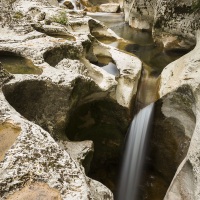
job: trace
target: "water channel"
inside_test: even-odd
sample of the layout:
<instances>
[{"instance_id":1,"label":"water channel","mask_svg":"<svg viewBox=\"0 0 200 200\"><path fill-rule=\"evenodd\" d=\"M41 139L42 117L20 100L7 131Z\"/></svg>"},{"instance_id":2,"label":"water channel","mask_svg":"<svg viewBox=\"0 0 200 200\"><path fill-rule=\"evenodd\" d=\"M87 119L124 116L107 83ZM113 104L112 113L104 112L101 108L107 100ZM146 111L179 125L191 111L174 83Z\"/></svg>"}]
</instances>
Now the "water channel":
<instances>
[{"instance_id":1,"label":"water channel","mask_svg":"<svg viewBox=\"0 0 200 200\"><path fill-rule=\"evenodd\" d=\"M158 98L159 76L165 66L185 54L186 52L175 51L171 52L165 52L161 46L154 43L151 33L132 29L124 20L123 14L88 13L90 16L102 22L111 29L118 35L127 41L114 41L107 38L97 38L102 42L118 48L122 50L135 55L140 58L143 63L143 69L134 109L136 115L132 122L126 137L126 145L123 157L122 172L120 178L118 190L115 195L118 200L162 200L168 186L164 179L150 169L148 169L148 163L143 169L143 163L149 158L145 154L145 152L150 134L150 127L153 116L153 106L152 102L155 102ZM149 178L155 180L153 186L144 186L150 183ZM154 192L155 188L161 192Z\"/></svg>"}]
</instances>

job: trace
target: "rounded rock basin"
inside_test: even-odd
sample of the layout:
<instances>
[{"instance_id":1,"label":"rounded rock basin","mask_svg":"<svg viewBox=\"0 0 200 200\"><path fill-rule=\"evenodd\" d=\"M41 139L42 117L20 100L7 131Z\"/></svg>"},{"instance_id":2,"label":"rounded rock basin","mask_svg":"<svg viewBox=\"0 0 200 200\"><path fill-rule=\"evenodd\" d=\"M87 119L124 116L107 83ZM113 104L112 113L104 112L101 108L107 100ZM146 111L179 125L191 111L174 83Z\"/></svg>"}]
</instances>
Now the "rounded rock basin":
<instances>
[{"instance_id":1,"label":"rounded rock basin","mask_svg":"<svg viewBox=\"0 0 200 200\"><path fill-rule=\"evenodd\" d=\"M97 59L98 59L98 63L94 63L103 69L107 72L115 76L118 76L119 74L119 70L118 70L116 65L115 65L113 60L112 59L112 58L105 56L100 55L96 55Z\"/></svg>"},{"instance_id":2,"label":"rounded rock basin","mask_svg":"<svg viewBox=\"0 0 200 200\"><path fill-rule=\"evenodd\" d=\"M42 69L39 68L33 64L31 60L18 56L14 55L0 55L0 61L3 65L4 69L5 69L9 72L13 74L38 74L38 75L42 73Z\"/></svg>"}]
</instances>

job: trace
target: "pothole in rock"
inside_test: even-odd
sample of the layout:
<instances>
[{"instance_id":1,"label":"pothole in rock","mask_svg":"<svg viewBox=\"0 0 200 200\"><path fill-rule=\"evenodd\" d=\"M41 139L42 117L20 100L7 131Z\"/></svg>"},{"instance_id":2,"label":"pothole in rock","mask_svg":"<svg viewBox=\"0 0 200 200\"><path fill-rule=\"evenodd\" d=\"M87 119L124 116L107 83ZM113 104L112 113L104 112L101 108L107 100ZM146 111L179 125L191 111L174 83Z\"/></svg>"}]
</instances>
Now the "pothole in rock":
<instances>
[{"instance_id":1,"label":"pothole in rock","mask_svg":"<svg viewBox=\"0 0 200 200\"><path fill-rule=\"evenodd\" d=\"M0 52L0 61L3 65L4 68L9 72L13 74L36 74L40 75L42 73L42 69L39 68L33 64L31 60L21 57L13 53L7 52Z\"/></svg>"},{"instance_id":2,"label":"pothole in rock","mask_svg":"<svg viewBox=\"0 0 200 200\"><path fill-rule=\"evenodd\" d=\"M61 86L47 81L37 80L27 80L19 82L12 84L4 85L2 89L7 101L23 116L29 120L39 125L48 132L52 134L55 139L59 138L59 135L64 132L66 124L67 116L66 112L69 112L69 97L71 89L68 87Z\"/></svg>"},{"instance_id":3,"label":"pothole in rock","mask_svg":"<svg viewBox=\"0 0 200 200\"><path fill-rule=\"evenodd\" d=\"M93 63L95 64L102 68L103 69L107 72L115 76L119 76L119 74L120 74L118 69L117 68L117 67L112 58L106 56L100 55L96 55L96 56L98 60L98 62L97 63Z\"/></svg>"},{"instance_id":4,"label":"pothole in rock","mask_svg":"<svg viewBox=\"0 0 200 200\"><path fill-rule=\"evenodd\" d=\"M116 102L106 98L100 97L99 100L94 100L89 103L81 104L84 98L91 93L98 92L98 88L94 87L93 84L84 81L82 82L78 79L77 89L76 87L71 95L71 88L40 80L28 80L12 84L5 84L3 87L3 92L8 102L23 116L37 124L49 132L53 136L55 140L63 140L67 137L74 141L92 140L94 143L94 155L88 175L92 178L98 180L110 188L114 193L116 188L116 181L118 173L119 161L121 154L121 149L123 145L124 137L127 130L130 119L128 109L121 106ZM90 162L90 154L85 159L83 165L87 167L86 171L88 171L89 167L87 162ZM75 107L75 103L80 106Z\"/></svg>"},{"instance_id":5,"label":"pothole in rock","mask_svg":"<svg viewBox=\"0 0 200 200\"><path fill-rule=\"evenodd\" d=\"M109 188L115 193L119 167L120 158L125 134L127 130L129 120L128 114L126 109L116 103L109 100L103 99L105 100L94 101L90 103L85 104L79 107L73 111L69 120L66 131L67 137L71 140L75 141L92 140L94 143L94 153L93 158L89 172L88 176L99 181L105 185Z\"/></svg>"},{"instance_id":6,"label":"pothole in rock","mask_svg":"<svg viewBox=\"0 0 200 200\"><path fill-rule=\"evenodd\" d=\"M43 55L45 62L46 62L50 65L54 67L62 60L65 58L74 59L78 59L79 55L80 55L80 51L79 47L77 47L72 44L67 44L69 45L65 46L56 47L44 53L44 57Z\"/></svg>"}]
</instances>

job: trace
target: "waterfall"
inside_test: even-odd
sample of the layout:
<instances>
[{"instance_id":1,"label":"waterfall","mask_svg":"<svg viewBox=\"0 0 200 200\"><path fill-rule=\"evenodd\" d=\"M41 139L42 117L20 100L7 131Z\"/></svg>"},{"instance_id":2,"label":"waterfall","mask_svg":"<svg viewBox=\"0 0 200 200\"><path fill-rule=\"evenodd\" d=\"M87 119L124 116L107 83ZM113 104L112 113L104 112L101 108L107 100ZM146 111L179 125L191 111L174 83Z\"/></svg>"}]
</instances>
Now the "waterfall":
<instances>
[{"instance_id":1,"label":"waterfall","mask_svg":"<svg viewBox=\"0 0 200 200\"><path fill-rule=\"evenodd\" d=\"M120 178L118 191L117 200L137 200L137 190L140 179L141 172L143 167L143 162L144 162L147 143L148 137L148 133L151 128L152 121L153 117L154 103L153 103L148 106L142 109L134 118L129 129L128 134L126 141L126 145L123 160Z\"/></svg>"}]
</instances>

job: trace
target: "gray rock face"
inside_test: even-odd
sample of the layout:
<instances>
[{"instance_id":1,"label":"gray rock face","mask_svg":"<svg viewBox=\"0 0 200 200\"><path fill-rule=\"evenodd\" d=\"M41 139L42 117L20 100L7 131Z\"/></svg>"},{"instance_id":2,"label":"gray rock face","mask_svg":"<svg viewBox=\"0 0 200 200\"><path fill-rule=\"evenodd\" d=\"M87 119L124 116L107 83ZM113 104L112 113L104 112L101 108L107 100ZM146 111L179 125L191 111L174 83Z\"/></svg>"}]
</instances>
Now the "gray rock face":
<instances>
[{"instance_id":1,"label":"gray rock face","mask_svg":"<svg viewBox=\"0 0 200 200\"><path fill-rule=\"evenodd\" d=\"M187 137L191 140L188 151L184 159L179 166L173 179L166 195L164 199L168 200L175 199L179 200L183 199L190 200L192 199L197 200L200 198L199 193L199 179L200 181L199 174L200 164L198 159L200 150L199 145L200 138L199 137L199 94L200 96L199 89L200 80L199 77L199 54L200 50L199 41L199 31L197 37L197 44L194 50L184 56L176 61L168 65L164 70L161 75L161 80L160 95L162 96L166 94L171 98L174 98L173 106L168 100L168 107L167 104L162 109L163 113L168 117L174 116L178 116L179 123L183 126L183 131ZM177 90L179 93L179 101L176 97ZM182 108L178 107L182 104L186 104ZM180 101L179 105L174 104L174 102L177 102ZM190 96L190 99L186 98ZM178 110L176 112L174 108Z\"/></svg>"},{"instance_id":2,"label":"gray rock face","mask_svg":"<svg viewBox=\"0 0 200 200\"><path fill-rule=\"evenodd\" d=\"M8 138L5 133L9 132L12 137L5 148L0 149L0 189L0 196L4 199L8 198L13 199L17 196L24 197L31 193L30 198L39 198L43 190L45 195L58 198L75 200L88 199L113 199L113 195L108 188L97 181L88 178L85 174L89 169L94 149L92 141L72 142L67 138L66 129L72 113L82 106L98 101L106 100L112 103L115 108L112 113L120 121L120 113L124 111L123 125L119 124L119 128L125 129L129 121L129 113L132 99L135 95L142 68L141 61L137 58L126 54L99 42L94 38L107 36L116 39L120 39L114 33L99 22L86 16L83 11L72 13L58 6L57 1L18 0L13 2L1 1L2 11L1 15L6 16L1 22L0 37L0 54L12 53L14 55L30 59L38 68L42 69L40 74L16 74L12 80L6 82L8 74L1 70L1 83L2 89L0 93L0 134L7 142ZM94 64L99 55L109 57L115 62L119 75L115 76ZM34 193L30 188L37 188L38 192ZM103 138L105 143L109 143Z\"/></svg>"},{"instance_id":3,"label":"gray rock face","mask_svg":"<svg viewBox=\"0 0 200 200\"><path fill-rule=\"evenodd\" d=\"M151 159L150 163L153 169L154 169L151 175L154 177L153 180L147 178L150 183L151 181L153 186L146 190L149 197L149 199L153 199L155 194L158 199L163 199L168 188L175 174L177 169L187 154L190 143L195 126L196 122L196 117L194 111L195 98L193 93L190 87L184 85L176 90L164 96L155 103L154 125L150 143L150 155ZM153 185L159 185L159 188Z\"/></svg>"},{"instance_id":4,"label":"gray rock face","mask_svg":"<svg viewBox=\"0 0 200 200\"><path fill-rule=\"evenodd\" d=\"M119 12L120 8L119 4L115 3L110 3L106 4L101 4L99 7L100 12L104 12L113 13Z\"/></svg>"},{"instance_id":5,"label":"gray rock face","mask_svg":"<svg viewBox=\"0 0 200 200\"><path fill-rule=\"evenodd\" d=\"M0 62L0 88L3 84L4 83L8 81L12 78L14 77L4 69L2 64Z\"/></svg>"},{"instance_id":6,"label":"gray rock face","mask_svg":"<svg viewBox=\"0 0 200 200\"><path fill-rule=\"evenodd\" d=\"M152 27L154 20L155 7L156 7L157 0L127 0L129 1L124 1L124 5L125 21L129 22L129 25L135 28L140 29L150 30Z\"/></svg>"},{"instance_id":7,"label":"gray rock face","mask_svg":"<svg viewBox=\"0 0 200 200\"><path fill-rule=\"evenodd\" d=\"M152 28L153 32L154 38L163 43L166 50L177 49L189 49L195 45L195 32L199 27L199 13L195 9L195 2L191 0L192 1L184 0L180 1L172 0L174 1L154 0L143 1L137 0L132 0L128 1L125 1L124 5L125 11L125 18L129 23L134 28L151 30Z\"/></svg>"},{"instance_id":8,"label":"gray rock face","mask_svg":"<svg viewBox=\"0 0 200 200\"><path fill-rule=\"evenodd\" d=\"M121 0L97 0L99 1L95 0L81 0L81 4L86 8L84 9L90 12L108 12L113 13L120 12L121 8L122 10L123 5L123 1Z\"/></svg>"},{"instance_id":9,"label":"gray rock face","mask_svg":"<svg viewBox=\"0 0 200 200\"><path fill-rule=\"evenodd\" d=\"M200 17L199 13L194 11L193 7L194 1L183 0L181 1L161 1L157 3L156 14L154 18L154 34L156 38L159 38L159 40L163 41L164 46L167 50L174 49L188 49L193 46L195 45L195 32L199 27L199 17Z\"/></svg>"},{"instance_id":10,"label":"gray rock face","mask_svg":"<svg viewBox=\"0 0 200 200\"><path fill-rule=\"evenodd\" d=\"M1 114L3 111L4 115L1 115L1 121L9 121L9 123L16 124L21 128L20 134L12 147L6 154L4 161L0 163L1 171L0 181L1 189L1 196L3 199L8 196L8 194L20 189L23 188L26 183L37 182L46 182L50 187L58 189L63 199L88 199L88 194L90 197L90 192L87 183L86 178L84 173L73 159L69 155L65 150L61 149L57 143L52 139L50 135L38 126L24 119L13 109L6 102L1 92ZM110 199L112 195L111 196L107 198ZM79 189L77 192L77 187ZM104 187L104 192L106 191ZM71 192L75 190L76 192Z\"/></svg>"}]
</instances>

